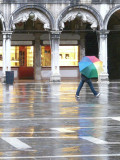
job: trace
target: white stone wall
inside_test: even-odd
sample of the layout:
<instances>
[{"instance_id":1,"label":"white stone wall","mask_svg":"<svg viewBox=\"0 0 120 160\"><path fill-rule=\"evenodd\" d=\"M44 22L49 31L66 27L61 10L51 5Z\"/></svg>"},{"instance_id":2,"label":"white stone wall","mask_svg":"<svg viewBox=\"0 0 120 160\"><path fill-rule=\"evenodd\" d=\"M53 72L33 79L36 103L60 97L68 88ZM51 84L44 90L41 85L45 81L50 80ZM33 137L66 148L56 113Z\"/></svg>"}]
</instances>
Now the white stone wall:
<instances>
[{"instance_id":1,"label":"white stone wall","mask_svg":"<svg viewBox=\"0 0 120 160\"><path fill-rule=\"evenodd\" d=\"M60 72L61 77L67 77L65 78L69 77L73 77L77 78L79 75L80 74L78 69L76 69L78 68L74 69L74 66L73 69L61 69ZM49 70L42 70L41 75L42 73L42 78L50 78L51 74L51 71Z\"/></svg>"}]
</instances>

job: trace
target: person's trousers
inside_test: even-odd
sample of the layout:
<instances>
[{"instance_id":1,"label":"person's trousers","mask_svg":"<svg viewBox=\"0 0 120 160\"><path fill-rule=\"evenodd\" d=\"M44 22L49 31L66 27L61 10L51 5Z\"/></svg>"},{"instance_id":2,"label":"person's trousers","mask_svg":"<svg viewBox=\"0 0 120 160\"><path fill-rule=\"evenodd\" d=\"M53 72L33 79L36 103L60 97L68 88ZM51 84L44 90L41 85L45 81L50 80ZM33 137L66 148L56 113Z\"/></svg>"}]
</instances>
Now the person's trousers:
<instances>
[{"instance_id":1,"label":"person's trousers","mask_svg":"<svg viewBox=\"0 0 120 160\"><path fill-rule=\"evenodd\" d=\"M81 80L77 90L76 95L79 95L80 92L83 86L83 85L85 82L88 83L89 86L91 90L95 96L99 93L97 92L96 92L90 79L86 81Z\"/></svg>"}]
</instances>

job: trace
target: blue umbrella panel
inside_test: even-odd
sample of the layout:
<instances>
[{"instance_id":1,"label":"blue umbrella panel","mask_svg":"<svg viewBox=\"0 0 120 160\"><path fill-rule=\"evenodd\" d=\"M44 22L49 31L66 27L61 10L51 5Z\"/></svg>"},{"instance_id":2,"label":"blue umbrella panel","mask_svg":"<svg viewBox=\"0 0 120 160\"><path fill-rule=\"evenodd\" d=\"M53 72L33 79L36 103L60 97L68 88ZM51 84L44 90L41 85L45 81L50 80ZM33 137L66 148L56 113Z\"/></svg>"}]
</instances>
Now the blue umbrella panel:
<instances>
[{"instance_id":1,"label":"blue umbrella panel","mask_svg":"<svg viewBox=\"0 0 120 160\"><path fill-rule=\"evenodd\" d=\"M79 69L82 74L89 78L97 78L98 77L98 73L95 66L92 62L81 62L83 61L79 62Z\"/></svg>"}]
</instances>

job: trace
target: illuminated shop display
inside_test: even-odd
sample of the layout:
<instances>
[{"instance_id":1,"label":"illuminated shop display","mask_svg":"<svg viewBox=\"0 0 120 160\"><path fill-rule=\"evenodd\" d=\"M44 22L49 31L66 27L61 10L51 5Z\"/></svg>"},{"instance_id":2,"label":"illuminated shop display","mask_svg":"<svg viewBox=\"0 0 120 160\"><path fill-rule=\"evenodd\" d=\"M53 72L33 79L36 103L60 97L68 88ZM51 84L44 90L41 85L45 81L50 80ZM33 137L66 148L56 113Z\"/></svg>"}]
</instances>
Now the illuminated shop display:
<instances>
[{"instance_id":1,"label":"illuminated shop display","mask_svg":"<svg viewBox=\"0 0 120 160\"><path fill-rule=\"evenodd\" d=\"M51 51L50 46L42 46L41 49L41 66L43 67L47 67L51 66Z\"/></svg>"},{"instance_id":2,"label":"illuminated shop display","mask_svg":"<svg viewBox=\"0 0 120 160\"><path fill-rule=\"evenodd\" d=\"M12 67L19 66L19 47L17 46L15 47L11 47L11 65Z\"/></svg>"},{"instance_id":3,"label":"illuminated shop display","mask_svg":"<svg viewBox=\"0 0 120 160\"><path fill-rule=\"evenodd\" d=\"M60 64L60 66L78 66L78 46L60 46L59 49Z\"/></svg>"},{"instance_id":4,"label":"illuminated shop display","mask_svg":"<svg viewBox=\"0 0 120 160\"><path fill-rule=\"evenodd\" d=\"M12 46L11 49L11 67L21 67L19 66L33 67L33 46ZM2 59L3 55L3 50L1 46L0 49L0 67L4 66L3 65L3 57Z\"/></svg>"},{"instance_id":5,"label":"illuminated shop display","mask_svg":"<svg viewBox=\"0 0 120 160\"><path fill-rule=\"evenodd\" d=\"M78 46L60 46L59 49L59 58L60 66L78 66ZM43 67L47 67L51 66L51 53L50 46L42 46L41 49L42 54L41 55L41 62Z\"/></svg>"},{"instance_id":6,"label":"illuminated shop display","mask_svg":"<svg viewBox=\"0 0 120 160\"><path fill-rule=\"evenodd\" d=\"M3 47L0 47L0 67L4 66L3 65Z\"/></svg>"},{"instance_id":7,"label":"illuminated shop display","mask_svg":"<svg viewBox=\"0 0 120 160\"><path fill-rule=\"evenodd\" d=\"M11 67L33 67L33 54L34 50L33 46L12 46L11 49ZM60 66L78 66L78 46L60 46L59 49L59 60ZM41 66L44 67L50 67L51 65L51 51L50 46L42 46L41 49ZM0 48L0 67L4 66L3 65L3 50L1 46Z\"/></svg>"}]
</instances>

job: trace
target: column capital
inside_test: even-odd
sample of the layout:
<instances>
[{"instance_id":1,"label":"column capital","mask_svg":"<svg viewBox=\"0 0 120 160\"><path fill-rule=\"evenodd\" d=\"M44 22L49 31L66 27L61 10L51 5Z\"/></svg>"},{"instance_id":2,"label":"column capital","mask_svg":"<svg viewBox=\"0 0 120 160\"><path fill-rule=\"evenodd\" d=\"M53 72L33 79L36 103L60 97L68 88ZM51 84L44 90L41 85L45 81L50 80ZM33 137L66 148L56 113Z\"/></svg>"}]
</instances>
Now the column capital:
<instances>
[{"instance_id":1,"label":"column capital","mask_svg":"<svg viewBox=\"0 0 120 160\"><path fill-rule=\"evenodd\" d=\"M10 34L10 35L14 32L12 31L2 31L2 34L7 34L5 35Z\"/></svg>"},{"instance_id":2,"label":"column capital","mask_svg":"<svg viewBox=\"0 0 120 160\"><path fill-rule=\"evenodd\" d=\"M110 30L100 29L102 30L98 30L95 32L103 38L107 38L108 33L109 35Z\"/></svg>"},{"instance_id":3,"label":"column capital","mask_svg":"<svg viewBox=\"0 0 120 160\"><path fill-rule=\"evenodd\" d=\"M105 34L103 35L109 34L110 30L100 29L102 30L99 30L95 31L99 34Z\"/></svg>"},{"instance_id":4,"label":"column capital","mask_svg":"<svg viewBox=\"0 0 120 160\"><path fill-rule=\"evenodd\" d=\"M51 31L50 34L51 34L51 38L54 39L59 39L60 37L61 31Z\"/></svg>"},{"instance_id":5,"label":"column capital","mask_svg":"<svg viewBox=\"0 0 120 160\"><path fill-rule=\"evenodd\" d=\"M54 30L49 32L52 34L61 34L62 31L56 30Z\"/></svg>"},{"instance_id":6,"label":"column capital","mask_svg":"<svg viewBox=\"0 0 120 160\"><path fill-rule=\"evenodd\" d=\"M12 36L13 31L2 31L3 37L3 38L10 39L11 39L11 34Z\"/></svg>"}]
</instances>

